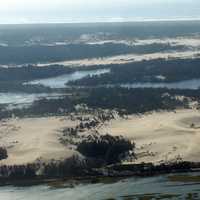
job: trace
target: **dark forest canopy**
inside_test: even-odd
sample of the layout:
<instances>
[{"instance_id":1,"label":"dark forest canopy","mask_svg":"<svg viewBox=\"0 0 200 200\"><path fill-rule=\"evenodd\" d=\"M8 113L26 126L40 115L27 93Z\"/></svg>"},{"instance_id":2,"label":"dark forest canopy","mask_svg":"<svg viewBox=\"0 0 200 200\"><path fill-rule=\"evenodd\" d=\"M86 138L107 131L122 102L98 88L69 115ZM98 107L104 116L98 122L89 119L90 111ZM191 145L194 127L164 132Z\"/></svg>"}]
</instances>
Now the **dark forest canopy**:
<instances>
[{"instance_id":1,"label":"dark forest canopy","mask_svg":"<svg viewBox=\"0 0 200 200\"><path fill-rule=\"evenodd\" d=\"M6 159L8 156L6 148L2 147L0 147L0 160Z\"/></svg>"},{"instance_id":2,"label":"dark forest canopy","mask_svg":"<svg viewBox=\"0 0 200 200\"><path fill-rule=\"evenodd\" d=\"M106 134L108 135L103 135L96 138L93 138L89 140L84 140L78 145L77 150L82 154L87 157L98 159L102 160L108 164L112 164L120 162L123 157L126 153L130 151L134 151L135 145L135 144L121 136L114 136L116 137Z\"/></svg>"},{"instance_id":3,"label":"dark forest canopy","mask_svg":"<svg viewBox=\"0 0 200 200\"><path fill-rule=\"evenodd\" d=\"M74 70L73 69L69 67L65 67L61 65L53 65L42 67L37 67L32 65L28 65L28 66L17 67L1 68L0 69L0 82L4 82L9 81L9 82L20 81L30 81L30 80L46 78L60 76L58 75L66 74L74 72Z\"/></svg>"},{"instance_id":4,"label":"dark forest canopy","mask_svg":"<svg viewBox=\"0 0 200 200\"><path fill-rule=\"evenodd\" d=\"M10 25L0 25L1 37L1 42L5 43L9 45L18 45L27 44L28 41L32 41L37 44L44 43L50 43L68 41L75 41L81 38L81 36L85 34L92 35L97 35L102 38L113 39L117 39L138 38L143 39L155 37L163 38L170 37L185 36L189 36L200 33L200 21L195 20L193 21L171 21L139 22L107 23L86 23L46 24L32 24Z\"/></svg>"}]
</instances>

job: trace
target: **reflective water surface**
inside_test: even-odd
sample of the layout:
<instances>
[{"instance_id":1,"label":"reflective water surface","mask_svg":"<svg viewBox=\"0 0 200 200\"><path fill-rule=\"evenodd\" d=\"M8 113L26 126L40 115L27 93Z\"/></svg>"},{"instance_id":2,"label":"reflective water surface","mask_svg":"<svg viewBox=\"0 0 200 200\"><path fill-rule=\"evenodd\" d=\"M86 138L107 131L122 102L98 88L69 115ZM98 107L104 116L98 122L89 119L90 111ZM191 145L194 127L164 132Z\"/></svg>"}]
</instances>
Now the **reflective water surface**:
<instances>
[{"instance_id":1,"label":"reflective water surface","mask_svg":"<svg viewBox=\"0 0 200 200\"><path fill-rule=\"evenodd\" d=\"M79 71L69 74L67 74L56 77L44 79L36 80L30 82L27 84L41 84L41 85L53 88L62 88L66 87L66 85L64 85L70 81L73 81L78 80L85 77L90 76L98 75L106 73L108 73L111 71L108 69L100 69L98 70L83 71Z\"/></svg>"},{"instance_id":2,"label":"reflective water surface","mask_svg":"<svg viewBox=\"0 0 200 200\"><path fill-rule=\"evenodd\" d=\"M166 176L162 176L147 178L132 178L124 180L114 183L105 184L101 183L97 184L84 184L76 186L72 188L53 188L49 186L44 185L40 186L28 187L0 187L0 199L5 200L69 200L120 200L128 200L139 199L143 200L158 199L200 199L200 181L189 182L187 181L171 181L167 175ZM200 176L197 173L196 176Z\"/></svg>"}]
</instances>

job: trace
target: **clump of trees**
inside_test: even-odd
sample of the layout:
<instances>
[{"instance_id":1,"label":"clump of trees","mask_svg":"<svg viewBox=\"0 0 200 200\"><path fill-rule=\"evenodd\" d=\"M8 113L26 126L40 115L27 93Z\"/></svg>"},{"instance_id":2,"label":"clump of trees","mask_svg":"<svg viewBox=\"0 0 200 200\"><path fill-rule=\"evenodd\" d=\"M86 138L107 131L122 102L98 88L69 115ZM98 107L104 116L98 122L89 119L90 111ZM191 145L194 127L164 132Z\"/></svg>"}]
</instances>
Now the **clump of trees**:
<instances>
[{"instance_id":1,"label":"clump of trees","mask_svg":"<svg viewBox=\"0 0 200 200\"><path fill-rule=\"evenodd\" d=\"M8 156L6 148L2 147L0 147L0 160L6 159Z\"/></svg>"},{"instance_id":2,"label":"clump of trees","mask_svg":"<svg viewBox=\"0 0 200 200\"><path fill-rule=\"evenodd\" d=\"M88 164L86 159L79 155L73 155L72 157L68 158L63 161L59 162L51 162L47 164L44 164L43 176L46 177L55 177L78 176L85 175L86 172L89 167L89 164Z\"/></svg>"},{"instance_id":3,"label":"clump of trees","mask_svg":"<svg viewBox=\"0 0 200 200\"><path fill-rule=\"evenodd\" d=\"M0 166L0 177L3 178L8 178L12 179L21 178L32 178L36 177L36 174L37 168L35 164L28 164L26 165L14 165L10 166L6 165Z\"/></svg>"},{"instance_id":4,"label":"clump of trees","mask_svg":"<svg viewBox=\"0 0 200 200\"><path fill-rule=\"evenodd\" d=\"M127 152L132 151L134 151L135 145L134 143L129 140L128 140L121 136L116 136L116 137L109 135L102 135L100 136L91 137L89 138L84 140L77 146L77 150L82 154L87 157L98 159L100 159L106 163L107 164L112 164L120 162Z\"/></svg>"}]
</instances>

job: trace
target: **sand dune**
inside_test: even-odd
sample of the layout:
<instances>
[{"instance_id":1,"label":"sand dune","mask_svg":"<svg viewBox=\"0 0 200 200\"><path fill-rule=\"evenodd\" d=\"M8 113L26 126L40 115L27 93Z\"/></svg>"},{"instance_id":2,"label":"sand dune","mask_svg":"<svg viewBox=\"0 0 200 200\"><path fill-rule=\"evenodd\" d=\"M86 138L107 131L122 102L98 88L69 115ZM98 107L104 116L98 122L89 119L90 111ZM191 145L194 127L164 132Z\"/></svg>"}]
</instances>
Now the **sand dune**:
<instances>
[{"instance_id":1,"label":"sand dune","mask_svg":"<svg viewBox=\"0 0 200 200\"><path fill-rule=\"evenodd\" d=\"M61 65L73 67L86 66L104 65L117 64L123 64L135 62L144 60L163 59L175 59L177 58L182 59L199 58L200 51L198 50L189 50L185 51L172 51L159 53L139 54L129 54L119 55L107 57L95 58L87 59L62 61L58 62L42 63L36 65L36 66L41 67L43 67L53 65Z\"/></svg>"},{"instance_id":2,"label":"sand dune","mask_svg":"<svg viewBox=\"0 0 200 200\"><path fill-rule=\"evenodd\" d=\"M7 160L0 161L0 164L22 164L34 162L36 159L41 158L42 160L61 159L71 156L75 152L62 145L59 141L59 137L63 134L59 131L66 126L70 127L75 125L77 123L62 118L54 117L48 117L46 118L34 118L16 119L12 119L5 122L1 122L0 127L0 146L5 146L8 150L8 154L9 156Z\"/></svg>"},{"instance_id":3,"label":"sand dune","mask_svg":"<svg viewBox=\"0 0 200 200\"><path fill-rule=\"evenodd\" d=\"M179 159L190 161L200 161L200 112L196 110L188 110L178 110L175 112L154 112L150 114L140 115L132 115L125 119L118 118L107 123L99 127L98 131L102 134L122 135L136 141L136 153L138 158L135 162L152 162L157 163L162 162L173 161ZM62 134L61 130L66 127L74 127L79 121L72 121L63 117L47 117L45 118L35 118L11 119L0 123L0 146L5 146L8 150L9 158L0 162L0 164L24 164L33 162L40 158L44 161L48 161L52 159L60 160L69 157L75 153L75 151L66 146L62 145L59 140Z\"/></svg>"},{"instance_id":4,"label":"sand dune","mask_svg":"<svg viewBox=\"0 0 200 200\"><path fill-rule=\"evenodd\" d=\"M171 161L182 158L183 160L192 161L200 161L200 112L196 110L181 110L174 112L156 112L151 114L138 116L131 116L127 119L122 119L114 120L105 125L99 130L102 134L105 133L109 133L113 135L122 135L132 139L136 142L136 151L138 158L137 162L154 162L156 163L166 161Z\"/></svg>"}]
</instances>

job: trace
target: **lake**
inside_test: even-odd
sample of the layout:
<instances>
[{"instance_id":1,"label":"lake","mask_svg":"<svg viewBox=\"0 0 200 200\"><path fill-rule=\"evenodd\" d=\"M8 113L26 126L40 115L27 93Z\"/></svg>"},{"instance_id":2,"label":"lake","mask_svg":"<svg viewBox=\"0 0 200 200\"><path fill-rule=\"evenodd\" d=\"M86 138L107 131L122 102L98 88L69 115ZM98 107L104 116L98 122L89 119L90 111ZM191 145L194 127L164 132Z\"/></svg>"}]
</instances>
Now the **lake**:
<instances>
[{"instance_id":1,"label":"lake","mask_svg":"<svg viewBox=\"0 0 200 200\"><path fill-rule=\"evenodd\" d=\"M66 85L69 81L73 81L81 79L88 76L100 75L102 74L109 73L110 71L110 69L99 69L99 70L81 71L77 71L73 73L69 74L65 74L57 77L54 77L45 79L35 80L27 83L25 84L29 84L36 85L41 84L41 85L53 88L62 88L66 87Z\"/></svg>"}]
</instances>

